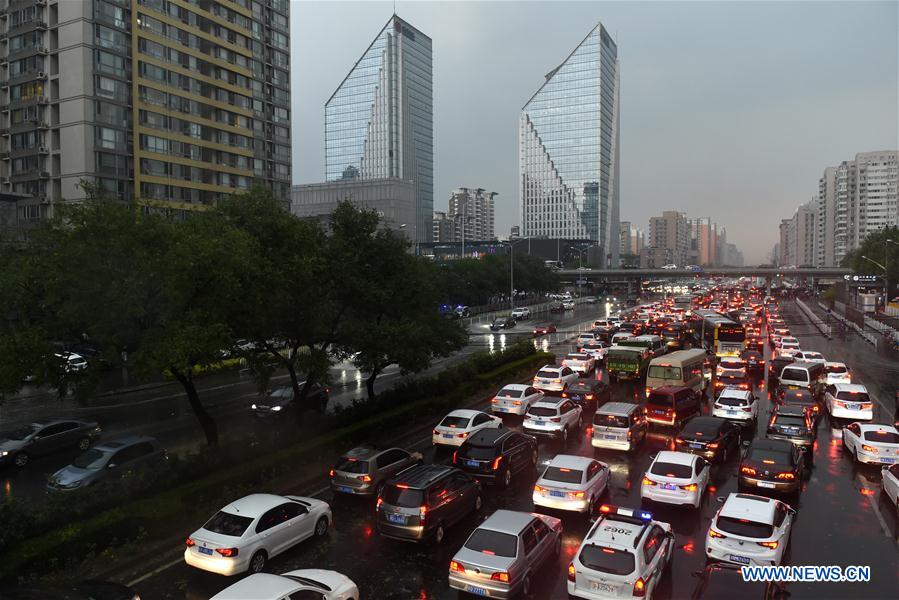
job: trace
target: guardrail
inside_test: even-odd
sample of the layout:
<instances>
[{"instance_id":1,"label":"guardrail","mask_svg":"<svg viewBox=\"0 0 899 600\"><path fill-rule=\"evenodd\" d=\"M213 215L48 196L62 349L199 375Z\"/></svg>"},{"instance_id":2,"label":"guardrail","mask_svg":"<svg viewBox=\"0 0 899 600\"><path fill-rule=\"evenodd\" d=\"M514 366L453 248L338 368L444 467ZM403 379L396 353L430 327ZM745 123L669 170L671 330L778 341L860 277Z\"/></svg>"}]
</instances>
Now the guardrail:
<instances>
[{"instance_id":1,"label":"guardrail","mask_svg":"<svg viewBox=\"0 0 899 600\"><path fill-rule=\"evenodd\" d=\"M496 318L500 316L508 316L511 312L512 308L507 308L486 312L463 319L463 323L467 326L478 324L490 323ZM551 301L541 303L522 306L518 306L515 308L529 308L532 316L549 313ZM587 303L587 297L573 298L575 304L582 304Z\"/></svg>"},{"instance_id":2,"label":"guardrail","mask_svg":"<svg viewBox=\"0 0 899 600\"><path fill-rule=\"evenodd\" d=\"M864 340L872 345L876 348L878 347L878 338L864 331L864 329L853 322L832 311L831 316L836 319L846 327L853 330ZM819 307L824 310L830 309L824 304L819 302Z\"/></svg>"},{"instance_id":3,"label":"guardrail","mask_svg":"<svg viewBox=\"0 0 899 600\"><path fill-rule=\"evenodd\" d=\"M800 309L812 323L823 335L829 339L832 339L831 327L823 322L807 305L798 298L796 298L795 302Z\"/></svg>"}]
</instances>

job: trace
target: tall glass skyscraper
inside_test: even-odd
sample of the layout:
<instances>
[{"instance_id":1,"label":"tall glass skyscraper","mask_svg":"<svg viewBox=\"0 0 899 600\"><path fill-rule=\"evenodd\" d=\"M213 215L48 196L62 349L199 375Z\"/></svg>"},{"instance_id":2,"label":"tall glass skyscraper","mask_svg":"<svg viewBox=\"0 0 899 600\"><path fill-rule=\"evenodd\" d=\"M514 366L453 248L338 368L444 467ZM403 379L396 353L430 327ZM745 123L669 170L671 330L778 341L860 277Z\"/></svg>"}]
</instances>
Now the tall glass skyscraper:
<instances>
[{"instance_id":1,"label":"tall glass skyscraper","mask_svg":"<svg viewBox=\"0 0 899 600\"><path fill-rule=\"evenodd\" d=\"M416 195L416 219L414 236L417 241L430 241L433 209L433 85L432 40L394 14L349 73L325 105L326 180L399 178L413 181Z\"/></svg>"},{"instance_id":2,"label":"tall glass skyscraper","mask_svg":"<svg viewBox=\"0 0 899 600\"><path fill-rule=\"evenodd\" d=\"M561 65L546 75L544 83L522 109L519 131L520 193L522 235L528 237L546 237L590 240L598 245L602 265L618 266L619 244L618 146L619 112L619 69L616 45L601 24L597 24Z\"/></svg>"}]
</instances>

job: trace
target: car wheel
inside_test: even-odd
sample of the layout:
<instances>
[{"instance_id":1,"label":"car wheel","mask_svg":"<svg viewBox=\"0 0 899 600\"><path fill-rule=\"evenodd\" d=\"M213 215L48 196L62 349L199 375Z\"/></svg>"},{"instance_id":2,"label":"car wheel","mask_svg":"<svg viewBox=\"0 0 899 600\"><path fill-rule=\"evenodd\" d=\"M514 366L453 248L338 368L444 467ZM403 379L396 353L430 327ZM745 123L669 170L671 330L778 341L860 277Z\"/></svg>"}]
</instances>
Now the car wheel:
<instances>
[{"instance_id":1,"label":"car wheel","mask_svg":"<svg viewBox=\"0 0 899 600\"><path fill-rule=\"evenodd\" d=\"M479 494L475 497L474 508L475 512L480 512L483 507L483 495Z\"/></svg>"},{"instance_id":2,"label":"car wheel","mask_svg":"<svg viewBox=\"0 0 899 600\"><path fill-rule=\"evenodd\" d=\"M77 446L80 451L85 451L89 448L91 444L91 440L87 437L82 437L78 442Z\"/></svg>"},{"instance_id":3,"label":"car wheel","mask_svg":"<svg viewBox=\"0 0 899 600\"><path fill-rule=\"evenodd\" d=\"M588 518L592 516L594 514L595 510L596 502L595 498L591 496L591 497L588 502L586 512Z\"/></svg>"},{"instance_id":4,"label":"car wheel","mask_svg":"<svg viewBox=\"0 0 899 600\"><path fill-rule=\"evenodd\" d=\"M438 523L438 524L434 532L434 541L436 544L440 544L443 542L445 535L445 531L443 523Z\"/></svg>"},{"instance_id":5,"label":"car wheel","mask_svg":"<svg viewBox=\"0 0 899 600\"><path fill-rule=\"evenodd\" d=\"M249 564L248 571L252 574L258 573L262 572L266 564L267 560L267 556L265 552L260 550L255 553L252 557Z\"/></svg>"},{"instance_id":6,"label":"car wheel","mask_svg":"<svg viewBox=\"0 0 899 600\"><path fill-rule=\"evenodd\" d=\"M504 470L502 477L502 483L503 487L508 487L511 482L511 471L507 466Z\"/></svg>"},{"instance_id":7,"label":"car wheel","mask_svg":"<svg viewBox=\"0 0 899 600\"><path fill-rule=\"evenodd\" d=\"M14 458L14 464L18 467L23 467L27 465L29 461L29 456L26 452L21 452L16 454Z\"/></svg>"},{"instance_id":8,"label":"car wheel","mask_svg":"<svg viewBox=\"0 0 899 600\"><path fill-rule=\"evenodd\" d=\"M522 595L526 597L530 596L531 586L530 576L529 574L525 576L522 587Z\"/></svg>"},{"instance_id":9,"label":"car wheel","mask_svg":"<svg viewBox=\"0 0 899 600\"><path fill-rule=\"evenodd\" d=\"M321 517L316 523L315 531L314 532L316 537L322 537L327 534L329 525L327 518Z\"/></svg>"}]
</instances>

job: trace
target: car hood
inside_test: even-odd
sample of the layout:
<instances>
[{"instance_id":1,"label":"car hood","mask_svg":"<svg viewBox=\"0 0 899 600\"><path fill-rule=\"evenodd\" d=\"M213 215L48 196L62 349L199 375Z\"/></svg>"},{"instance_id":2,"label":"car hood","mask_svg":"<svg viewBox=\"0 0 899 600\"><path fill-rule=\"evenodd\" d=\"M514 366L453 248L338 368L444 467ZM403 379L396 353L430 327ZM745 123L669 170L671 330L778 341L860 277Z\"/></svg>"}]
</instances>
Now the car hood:
<instances>
[{"instance_id":1,"label":"car hood","mask_svg":"<svg viewBox=\"0 0 899 600\"><path fill-rule=\"evenodd\" d=\"M23 440L15 440L0 438L0 451L13 451L22 448L25 443Z\"/></svg>"},{"instance_id":2,"label":"car hood","mask_svg":"<svg viewBox=\"0 0 899 600\"><path fill-rule=\"evenodd\" d=\"M83 480L93 474L97 472L97 470L85 469L77 467L72 464L61 469L51 476L51 480L62 486L70 485L75 482Z\"/></svg>"}]
</instances>

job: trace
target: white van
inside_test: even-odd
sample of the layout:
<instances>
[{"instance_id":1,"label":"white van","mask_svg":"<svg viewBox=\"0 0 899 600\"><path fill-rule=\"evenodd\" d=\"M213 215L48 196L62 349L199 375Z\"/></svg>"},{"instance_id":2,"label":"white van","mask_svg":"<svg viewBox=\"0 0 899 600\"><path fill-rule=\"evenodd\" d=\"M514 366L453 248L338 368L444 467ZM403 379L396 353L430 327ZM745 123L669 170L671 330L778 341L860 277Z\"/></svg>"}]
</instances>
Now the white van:
<instances>
[{"instance_id":1,"label":"white van","mask_svg":"<svg viewBox=\"0 0 899 600\"><path fill-rule=\"evenodd\" d=\"M689 387L703 394L708 383L704 375L705 369L706 353L703 349L678 350L677 351L652 359L647 371L646 386L646 395L653 389L664 386L680 386Z\"/></svg>"},{"instance_id":2,"label":"white van","mask_svg":"<svg viewBox=\"0 0 899 600\"><path fill-rule=\"evenodd\" d=\"M800 361L791 363L785 366L781 372L778 382L782 389L797 389L801 388L806 389L817 395L821 390L826 374L825 368L824 364L816 362L808 362Z\"/></svg>"},{"instance_id":3,"label":"white van","mask_svg":"<svg viewBox=\"0 0 899 600\"><path fill-rule=\"evenodd\" d=\"M647 348L653 357L658 357L667 352L667 344L660 336L647 334L629 338L625 341L618 344L625 346L642 347Z\"/></svg>"}]
</instances>

